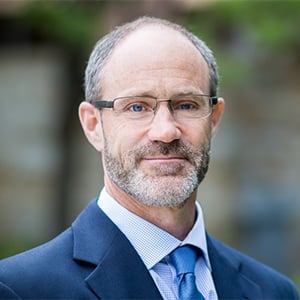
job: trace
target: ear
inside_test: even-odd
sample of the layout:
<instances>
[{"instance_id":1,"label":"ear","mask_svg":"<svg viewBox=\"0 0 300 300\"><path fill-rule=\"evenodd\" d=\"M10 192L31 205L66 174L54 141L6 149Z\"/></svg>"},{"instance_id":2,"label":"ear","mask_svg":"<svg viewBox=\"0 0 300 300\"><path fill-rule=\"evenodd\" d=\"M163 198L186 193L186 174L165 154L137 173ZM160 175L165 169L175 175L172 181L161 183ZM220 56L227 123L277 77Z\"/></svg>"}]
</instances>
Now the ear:
<instances>
[{"instance_id":1,"label":"ear","mask_svg":"<svg viewBox=\"0 0 300 300\"><path fill-rule=\"evenodd\" d=\"M79 109L79 118L84 132L88 140L93 146L97 151L101 152L103 148L103 134L102 127L99 110L95 108L92 104L89 103L84 101L80 104Z\"/></svg>"},{"instance_id":2,"label":"ear","mask_svg":"<svg viewBox=\"0 0 300 300\"><path fill-rule=\"evenodd\" d=\"M222 115L223 115L224 107L225 104L224 99L219 97L218 100L217 104L213 106L212 115L211 114L212 135L214 135L215 134L218 127L220 123Z\"/></svg>"}]
</instances>

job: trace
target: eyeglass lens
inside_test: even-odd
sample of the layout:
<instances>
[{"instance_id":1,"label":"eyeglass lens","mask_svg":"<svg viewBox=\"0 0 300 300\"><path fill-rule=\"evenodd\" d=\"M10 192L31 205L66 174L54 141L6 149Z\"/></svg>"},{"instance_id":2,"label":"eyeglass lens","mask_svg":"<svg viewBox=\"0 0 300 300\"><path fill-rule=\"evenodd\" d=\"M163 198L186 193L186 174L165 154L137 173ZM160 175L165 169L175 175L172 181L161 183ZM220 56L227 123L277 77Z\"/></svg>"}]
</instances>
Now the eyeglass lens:
<instances>
[{"instance_id":1,"label":"eyeglass lens","mask_svg":"<svg viewBox=\"0 0 300 300\"><path fill-rule=\"evenodd\" d=\"M212 106L210 97L206 95L189 95L185 96L179 96L172 99L158 99L151 97L124 97L118 98L114 100L114 111L124 117L130 119L145 121L149 120L149 118L152 118L155 113L159 108L160 102L168 102L169 108L175 119L180 120L195 118L205 118L210 115Z\"/></svg>"}]
</instances>

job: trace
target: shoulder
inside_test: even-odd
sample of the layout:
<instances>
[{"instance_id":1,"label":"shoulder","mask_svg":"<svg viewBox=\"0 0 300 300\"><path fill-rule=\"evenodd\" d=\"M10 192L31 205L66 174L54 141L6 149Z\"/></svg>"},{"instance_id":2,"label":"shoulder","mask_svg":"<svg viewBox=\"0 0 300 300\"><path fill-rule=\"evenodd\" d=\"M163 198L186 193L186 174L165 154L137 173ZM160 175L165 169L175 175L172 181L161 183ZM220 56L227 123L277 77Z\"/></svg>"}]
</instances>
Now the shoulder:
<instances>
[{"instance_id":1,"label":"shoulder","mask_svg":"<svg viewBox=\"0 0 300 300\"><path fill-rule=\"evenodd\" d=\"M72 257L72 233L71 227L53 239L39 246L34 248L10 257L0 260L0 282L4 277L6 278L10 276L14 277L15 276L19 277L22 276L36 273L39 270L43 270L43 266L51 269L54 265L59 265L61 261L66 259L66 257Z\"/></svg>"},{"instance_id":2,"label":"shoulder","mask_svg":"<svg viewBox=\"0 0 300 300\"><path fill-rule=\"evenodd\" d=\"M30 298L34 295L47 298L47 294L51 292L48 296L50 299L54 292L63 289L67 290L68 285L71 287L76 280L75 274L79 271L75 270L73 260L73 238L72 229L70 228L49 242L27 251L5 259L0 261L0 299L17 299L18 295L23 298ZM66 276L67 273L72 274L71 276Z\"/></svg>"},{"instance_id":3,"label":"shoulder","mask_svg":"<svg viewBox=\"0 0 300 300\"><path fill-rule=\"evenodd\" d=\"M94 298L92 290L87 288L85 280L94 270L100 258L99 251L110 245L112 240L116 234L117 229L112 229L113 223L106 220L105 215L99 209L94 199L79 215L69 228L48 242L30 250L8 258L0 260L0 299L15 299L19 298L42 299L89 299Z\"/></svg>"},{"instance_id":4,"label":"shoulder","mask_svg":"<svg viewBox=\"0 0 300 300\"><path fill-rule=\"evenodd\" d=\"M55 261L60 260L62 256L65 257L69 255L72 250L72 237L71 228L68 229L53 239L39 246L8 258L2 259L0 262L0 280L4 273L9 274L13 271L10 267L14 266L14 269L18 268L23 271L35 269L39 265L39 269L45 264L47 264L51 261Z\"/></svg>"},{"instance_id":5,"label":"shoulder","mask_svg":"<svg viewBox=\"0 0 300 300\"><path fill-rule=\"evenodd\" d=\"M78 221L88 214L90 205L77 217L77 218L71 226L51 240L39 246L11 257L0 260L0 283L5 278L25 275L25 278L35 275L38 276L42 273L45 274L45 271L49 272L55 269L59 273L63 267L63 269L67 269L73 262L74 242L75 236L74 223L76 224L79 232L86 229L84 222ZM85 220L86 224L90 220ZM82 235L85 236L86 232Z\"/></svg>"},{"instance_id":6,"label":"shoulder","mask_svg":"<svg viewBox=\"0 0 300 300\"><path fill-rule=\"evenodd\" d=\"M246 282L253 282L265 293L270 293L275 300L276 296L280 299L286 299L288 294L290 299L299 299L298 293L293 282L289 278L270 267L239 251L227 245L208 235L208 242L209 254L213 270L222 274L226 274L229 269L236 274Z\"/></svg>"},{"instance_id":7,"label":"shoulder","mask_svg":"<svg viewBox=\"0 0 300 300\"><path fill-rule=\"evenodd\" d=\"M216 255L216 250L220 256L225 260L242 272L248 274L254 273L257 277L259 274L263 274L280 278L286 278L281 274L273 269L251 257L229 246L210 236L209 237L210 252L213 256Z\"/></svg>"}]
</instances>

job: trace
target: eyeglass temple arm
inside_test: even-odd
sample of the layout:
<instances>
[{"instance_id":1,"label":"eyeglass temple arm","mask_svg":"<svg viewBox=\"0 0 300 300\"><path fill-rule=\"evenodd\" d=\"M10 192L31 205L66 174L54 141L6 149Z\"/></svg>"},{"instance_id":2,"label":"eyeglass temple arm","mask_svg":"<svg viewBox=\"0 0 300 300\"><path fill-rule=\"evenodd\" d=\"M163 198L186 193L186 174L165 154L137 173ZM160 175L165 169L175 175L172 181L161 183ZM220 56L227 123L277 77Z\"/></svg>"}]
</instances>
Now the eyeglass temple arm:
<instances>
[{"instance_id":1,"label":"eyeglass temple arm","mask_svg":"<svg viewBox=\"0 0 300 300\"><path fill-rule=\"evenodd\" d=\"M211 96L212 104L212 105L216 105L218 102L218 97L216 96Z\"/></svg>"},{"instance_id":2,"label":"eyeglass temple arm","mask_svg":"<svg viewBox=\"0 0 300 300\"><path fill-rule=\"evenodd\" d=\"M113 101L101 100L92 100L90 103L96 107L99 108L113 108Z\"/></svg>"}]
</instances>

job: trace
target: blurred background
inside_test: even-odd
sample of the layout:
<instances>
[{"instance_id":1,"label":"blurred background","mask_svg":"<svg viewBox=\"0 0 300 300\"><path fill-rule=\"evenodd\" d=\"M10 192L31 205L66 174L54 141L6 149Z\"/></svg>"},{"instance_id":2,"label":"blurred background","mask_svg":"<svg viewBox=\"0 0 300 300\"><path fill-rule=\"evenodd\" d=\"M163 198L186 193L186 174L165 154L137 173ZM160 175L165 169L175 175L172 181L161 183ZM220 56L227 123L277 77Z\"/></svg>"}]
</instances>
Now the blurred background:
<instances>
[{"instance_id":1,"label":"blurred background","mask_svg":"<svg viewBox=\"0 0 300 300\"><path fill-rule=\"evenodd\" d=\"M161 0L137 1L52 1L0 0L0 258L14 254L46 241L67 227L88 202L98 195L103 183L100 156L87 142L80 128L77 113L77 106L83 98L83 74L90 53L96 41L115 26L145 14L166 18L184 25L205 41L213 50L218 62L221 79L220 93L226 100L225 114L218 133L213 142L212 160L209 174L199 189L199 201L203 207L208 231L223 241L288 275L300 285L300 113L300 1L204 1L198 0L166 1Z\"/></svg>"}]
</instances>

